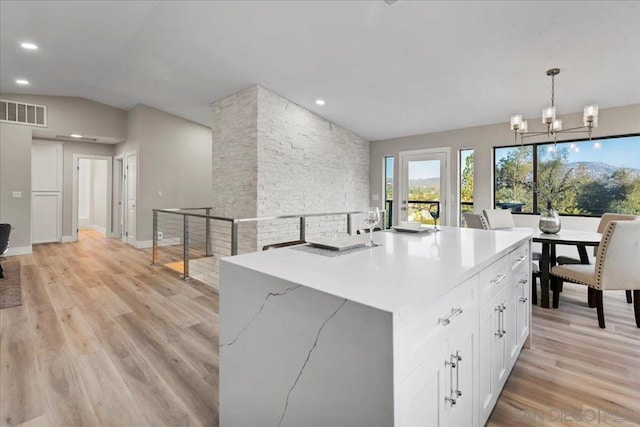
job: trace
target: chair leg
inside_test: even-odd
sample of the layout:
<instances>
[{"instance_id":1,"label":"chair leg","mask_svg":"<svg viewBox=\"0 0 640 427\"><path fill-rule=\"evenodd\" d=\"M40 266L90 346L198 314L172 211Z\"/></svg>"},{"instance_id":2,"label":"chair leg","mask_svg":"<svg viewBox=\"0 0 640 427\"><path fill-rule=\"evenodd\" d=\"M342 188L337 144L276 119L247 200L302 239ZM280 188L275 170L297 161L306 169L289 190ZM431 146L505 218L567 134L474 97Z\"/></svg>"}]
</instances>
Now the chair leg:
<instances>
[{"instance_id":1,"label":"chair leg","mask_svg":"<svg viewBox=\"0 0 640 427\"><path fill-rule=\"evenodd\" d=\"M632 303L632 292L631 290L627 290L625 291L626 295L626 299L627 303Z\"/></svg>"},{"instance_id":2,"label":"chair leg","mask_svg":"<svg viewBox=\"0 0 640 427\"><path fill-rule=\"evenodd\" d=\"M535 274L533 275L532 276L532 303L533 305L537 305L537 279Z\"/></svg>"},{"instance_id":3,"label":"chair leg","mask_svg":"<svg viewBox=\"0 0 640 427\"><path fill-rule=\"evenodd\" d=\"M595 289L594 291L595 293L595 300L597 311L597 312L599 327L604 329L605 327L605 323L603 309L603 292L604 291Z\"/></svg>"},{"instance_id":4,"label":"chair leg","mask_svg":"<svg viewBox=\"0 0 640 427\"><path fill-rule=\"evenodd\" d=\"M588 287L588 306L591 308L595 308L595 306L594 289L590 287Z\"/></svg>"},{"instance_id":5,"label":"chair leg","mask_svg":"<svg viewBox=\"0 0 640 427\"><path fill-rule=\"evenodd\" d=\"M3 269L1 263L0 266L0 278L4 278Z\"/></svg>"},{"instance_id":6,"label":"chair leg","mask_svg":"<svg viewBox=\"0 0 640 427\"><path fill-rule=\"evenodd\" d=\"M640 328L640 290L637 289L633 291L634 313L637 327Z\"/></svg>"},{"instance_id":7,"label":"chair leg","mask_svg":"<svg viewBox=\"0 0 640 427\"><path fill-rule=\"evenodd\" d=\"M559 277L555 276L552 276L552 281L551 285L553 293L553 297L552 306L554 308L558 308L559 304L559 296L560 290L562 287L563 279Z\"/></svg>"}]
</instances>

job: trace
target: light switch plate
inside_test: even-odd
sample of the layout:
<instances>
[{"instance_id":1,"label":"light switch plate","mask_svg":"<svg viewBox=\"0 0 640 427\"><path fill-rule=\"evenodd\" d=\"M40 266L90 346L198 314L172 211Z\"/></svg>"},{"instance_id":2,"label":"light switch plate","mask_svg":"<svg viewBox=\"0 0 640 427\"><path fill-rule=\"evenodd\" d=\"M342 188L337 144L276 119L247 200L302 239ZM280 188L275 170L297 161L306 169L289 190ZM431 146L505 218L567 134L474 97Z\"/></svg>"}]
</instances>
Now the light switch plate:
<instances>
[{"instance_id":1,"label":"light switch plate","mask_svg":"<svg viewBox=\"0 0 640 427\"><path fill-rule=\"evenodd\" d=\"M12 198L17 199L22 198L22 192L18 191L13 191L12 194Z\"/></svg>"}]
</instances>

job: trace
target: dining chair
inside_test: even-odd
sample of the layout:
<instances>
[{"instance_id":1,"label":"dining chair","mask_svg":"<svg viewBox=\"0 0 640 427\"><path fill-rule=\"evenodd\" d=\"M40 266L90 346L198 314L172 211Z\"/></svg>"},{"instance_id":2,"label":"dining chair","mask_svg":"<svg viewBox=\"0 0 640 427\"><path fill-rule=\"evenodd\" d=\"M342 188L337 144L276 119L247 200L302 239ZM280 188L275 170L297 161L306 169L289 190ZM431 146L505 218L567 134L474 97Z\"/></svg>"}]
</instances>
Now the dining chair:
<instances>
[{"instance_id":1,"label":"dining chair","mask_svg":"<svg viewBox=\"0 0 640 427\"><path fill-rule=\"evenodd\" d=\"M488 229L488 226L484 217L482 213L478 214L474 213L466 212L463 214L467 228L484 229Z\"/></svg>"},{"instance_id":2,"label":"dining chair","mask_svg":"<svg viewBox=\"0 0 640 427\"><path fill-rule=\"evenodd\" d=\"M626 214L608 213L604 213L601 218L597 230L598 233L603 233L610 221L631 221L639 219L640 217L634 215ZM564 256L558 256L557 261L558 265L575 264L581 264L581 260L572 257ZM632 297L631 292L629 289L626 293L626 299L628 303L632 303ZM594 246L594 256L597 255L598 246Z\"/></svg>"},{"instance_id":3,"label":"dining chair","mask_svg":"<svg viewBox=\"0 0 640 427\"><path fill-rule=\"evenodd\" d=\"M9 244L9 240L11 229L11 225L3 222L0 226L0 261L2 260L4 255L8 250ZM3 271L1 263L0 264L0 278L4 278Z\"/></svg>"},{"instance_id":4,"label":"dining chair","mask_svg":"<svg viewBox=\"0 0 640 427\"><path fill-rule=\"evenodd\" d=\"M588 286L589 307L596 307L597 311L599 327L605 328L602 294L604 290L633 290L634 310L636 325L640 329L640 265L638 261L640 254L640 221L626 221L610 221L604 231L602 240L598 248L595 264L571 264L554 266L551 270L553 285L553 307L558 309L559 301L560 286L564 280Z\"/></svg>"},{"instance_id":5,"label":"dining chair","mask_svg":"<svg viewBox=\"0 0 640 427\"><path fill-rule=\"evenodd\" d=\"M508 210L504 209L484 209L483 214L486 220L487 228L492 230L496 229L511 228L515 227L512 213Z\"/></svg>"}]
</instances>

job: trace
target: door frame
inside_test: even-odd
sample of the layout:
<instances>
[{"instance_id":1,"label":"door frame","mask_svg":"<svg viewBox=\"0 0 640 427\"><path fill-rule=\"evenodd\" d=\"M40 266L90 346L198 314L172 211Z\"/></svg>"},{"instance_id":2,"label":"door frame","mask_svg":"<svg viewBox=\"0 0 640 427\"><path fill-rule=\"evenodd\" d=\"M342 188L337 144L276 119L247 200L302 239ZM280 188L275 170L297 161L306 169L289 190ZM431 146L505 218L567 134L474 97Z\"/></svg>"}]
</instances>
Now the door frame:
<instances>
[{"instance_id":1,"label":"door frame","mask_svg":"<svg viewBox=\"0 0 640 427\"><path fill-rule=\"evenodd\" d=\"M450 214L449 191L451 190L449 168L451 147L440 147L438 148L433 148L403 151L399 151L398 190L397 196L394 193L394 202L397 206L396 224L405 218L405 213L402 209L404 206L402 202L407 191L406 185L407 171L405 165L409 158L414 157L439 155L444 155L444 164L441 171L441 187L440 202L445 215L439 218L439 223L446 226L449 222Z\"/></svg>"},{"instance_id":2,"label":"door frame","mask_svg":"<svg viewBox=\"0 0 640 427\"><path fill-rule=\"evenodd\" d=\"M124 154L120 154L115 156L114 155L113 196L114 196L113 203L113 210L114 214L112 218L112 223L114 238L122 239L124 232L124 212L123 210L125 201L124 198L125 194L124 187L124 177L125 165Z\"/></svg>"},{"instance_id":3,"label":"door frame","mask_svg":"<svg viewBox=\"0 0 640 427\"><path fill-rule=\"evenodd\" d=\"M107 204L107 216L106 225L107 223L106 237L111 238L116 237L113 230L112 217L113 206L112 203L112 191L113 157L101 155L79 154L73 154L73 172L72 195L72 241L78 241L78 220L79 198L79 184L78 180L79 162L80 159L98 160L107 160Z\"/></svg>"},{"instance_id":4,"label":"door frame","mask_svg":"<svg viewBox=\"0 0 640 427\"><path fill-rule=\"evenodd\" d=\"M128 202L129 198L128 191L128 178L129 180L128 167L129 157L135 154L136 172L136 196L135 200L136 208L136 228L137 226L137 206L138 204L137 199L139 178L138 167L139 163L137 153L137 151L124 152L123 167L123 224L122 241L137 247L136 241L130 242L128 234ZM137 230L132 238L137 239Z\"/></svg>"}]
</instances>

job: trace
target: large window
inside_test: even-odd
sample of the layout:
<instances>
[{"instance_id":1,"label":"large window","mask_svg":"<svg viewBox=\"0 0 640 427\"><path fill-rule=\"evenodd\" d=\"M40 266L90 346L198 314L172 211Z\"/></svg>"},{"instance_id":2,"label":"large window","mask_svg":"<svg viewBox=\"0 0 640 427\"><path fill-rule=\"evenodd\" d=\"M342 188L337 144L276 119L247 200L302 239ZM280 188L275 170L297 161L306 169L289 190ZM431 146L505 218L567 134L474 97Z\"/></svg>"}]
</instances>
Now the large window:
<instances>
[{"instance_id":1,"label":"large window","mask_svg":"<svg viewBox=\"0 0 640 427\"><path fill-rule=\"evenodd\" d=\"M464 212L474 212L473 201L474 177L474 149L464 149L460 151L460 196L459 194L460 205L461 225L465 225L464 218Z\"/></svg>"},{"instance_id":2,"label":"large window","mask_svg":"<svg viewBox=\"0 0 640 427\"><path fill-rule=\"evenodd\" d=\"M585 140L556 143L546 143L494 148L494 170L495 174L494 193L495 207L509 209L513 212L539 213L549 200L561 214L572 215L599 216L606 212L640 214L640 135L631 136L602 138L591 141Z\"/></svg>"}]
</instances>

